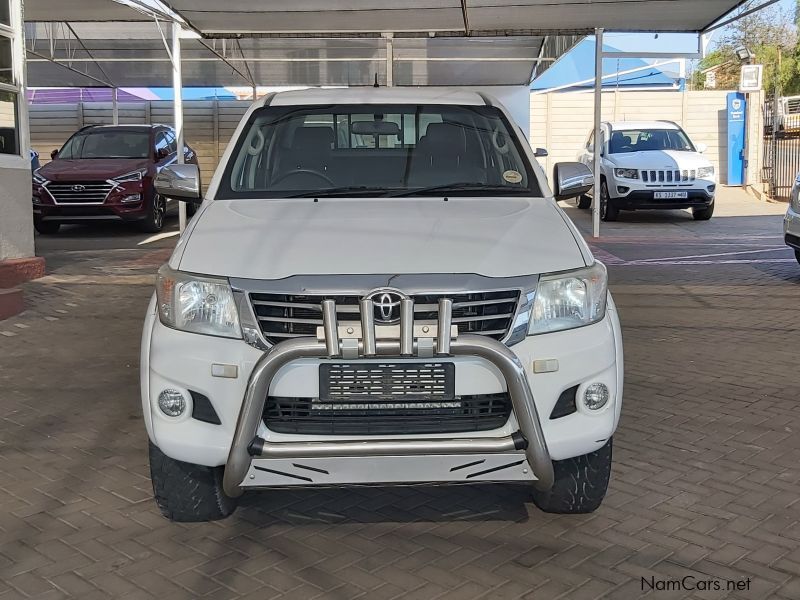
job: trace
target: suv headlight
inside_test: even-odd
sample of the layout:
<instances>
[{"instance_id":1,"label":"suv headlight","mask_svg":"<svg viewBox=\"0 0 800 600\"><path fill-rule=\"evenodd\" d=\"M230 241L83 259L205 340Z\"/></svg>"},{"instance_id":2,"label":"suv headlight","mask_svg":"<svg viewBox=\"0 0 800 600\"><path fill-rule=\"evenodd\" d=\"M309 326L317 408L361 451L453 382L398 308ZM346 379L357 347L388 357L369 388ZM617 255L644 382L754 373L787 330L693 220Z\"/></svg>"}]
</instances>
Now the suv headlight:
<instances>
[{"instance_id":1,"label":"suv headlight","mask_svg":"<svg viewBox=\"0 0 800 600\"><path fill-rule=\"evenodd\" d=\"M712 178L714 177L715 171L714 166L704 167L699 168L697 172L697 176L699 179Z\"/></svg>"},{"instance_id":2,"label":"suv headlight","mask_svg":"<svg viewBox=\"0 0 800 600\"><path fill-rule=\"evenodd\" d=\"M615 176L619 178L630 179L639 179L639 174L637 169L619 168L614 169Z\"/></svg>"},{"instance_id":3,"label":"suv headlight","mask_svg":"<svg viewBox=\"0 0 800 600\"><path fill-rule=\"evenodd\" d=\"M143 179L143 178L146 173L146 169L142 169L134 171L113 178L112 177L113 181L120 183L139 181Z\"/></svg>"},{"instance_id":4,"label":"suv headlight","mask_svg":"<svg viewBox=\"0 0 800 600\"><path fill-rule=\"evenodd\" d=\"M607 295L607 269L600 261L590 267L562 273L541 276L537 287L529 327L529 334L533 335L577 328L595 323L603 319L605 315Z\"/></svg>"},{"instance_id":5,"label":"suv headlight","mask_svg":"<svg viewBox=\"0 0 800 600\"><path fill-rule=\"evenodd\" d=\"M49 181L44 177L39 174L39 169L35 169L37 170L33 171L32 176L34 183L38 184L39 185L43 185Z\"/></svg>"},{"instance_id":6,"label":"suv headlight","mask_svg":"<svg viewBox=\"0 0 800 600\"><path fill-rule=\"evenodd\" d=\"M241 338L241 329L232 291L227 279L201 276L175 271L164 265L159 269L156 288L158 309L161 322L168 327L188 332L232 338Z\"/></svg>"}]
</instances>

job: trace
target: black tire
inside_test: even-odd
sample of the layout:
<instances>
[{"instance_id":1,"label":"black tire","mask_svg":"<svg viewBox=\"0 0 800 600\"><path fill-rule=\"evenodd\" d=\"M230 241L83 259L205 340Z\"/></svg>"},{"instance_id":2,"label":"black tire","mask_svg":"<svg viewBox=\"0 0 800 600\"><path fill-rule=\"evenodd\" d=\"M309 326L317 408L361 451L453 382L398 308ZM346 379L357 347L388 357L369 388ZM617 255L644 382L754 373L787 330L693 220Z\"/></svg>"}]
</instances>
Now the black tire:
<instances>
[{"instance_id":1,"label":"black tire","mask_svg":"<svg viewBox=\"0 0 800 600\"><path fill-rule=\"evenodd\" d=\"M692 208L692 213L694 220L699 221L706 221L711 219L713 215L714 211L715 204L712 200L712 202L707 208L703 209Z\"/></svg>"},{"instance_id":2,"label":"black tire","mask_svg":"<svg viewBox=\"0 0 800 600\"><path fill-rule=\"evenodd\" d=\"M149 441L149 457L151 478L156 502L162 514L171 521L180 522L203 522L217 520L227 517L234 512L238 503L238 499L227 496L222 487L223 467L209 467L178 461L167 456L153 443Z\"/></svg>"},{"instance_id":3,"label":"black tire","mask_svg":"<svg viewBox=\"0 0 800 600\"><path fill-rule=\"evenodd\" d=\"M602 221L609 222L617 221L619 214L619 209L614 205L609 193L606 181L604 179L601 183L601 195L600 212Z\"/></svg>"},{"instance_id":4,"label":"black tire","mask_svg":"<svg viewBox=\"0 0 800 600\"><path fill-rule=\"evenodd\" d=\"M592 453L561 461L553 461L555 473L555 482L553 488L547 492L534 491L534 502L543 512L561 514L582 514L594 512L601 504L606 493L610 477L612 458L612 438L603 447Z\"/></svg>"},{"instance_id":5,"label":"black tire","mask_svg":"<svg viewBox=\"0 0 800 600\"><path fill-rule=\"evenodd\" d=\"M166 212L166 199L159 195L155 194L151 205L148 211L146 218L141 222L140 226L143 231L149 233L158 233L163 229Z\"/></svg>"},{"instance_id":6,"label":"black tire","mask_svg":"<svg viewBox=\"0 0 800 600\"><path fill-rule=\"evenodd\" d=\"M578 200L577 208L582 209L590 209L592 202L592 198L586 195L581 195Z\"/></svg>"},{"instance_id":7,"label":"black tire","mask_svg":"<svg viewBox=\"0 0 800 600\"><path fill-rule=\"evenodd\" d=\"M34 227L37 232L41 234L50 235L56 234L59 230L61 225L59 222L47 221L43 221L37 218L34 218Z\"/></svg>"},{"instance_id":8,"label":"black tire","mask_svg":"<svg viewBox=\"0 0 800 600\"><path fill-rule=\"evenodd\" d=\"M797 262L800 263L800 250L796 250L794 251Z\"/></svg>"}]
</instances>

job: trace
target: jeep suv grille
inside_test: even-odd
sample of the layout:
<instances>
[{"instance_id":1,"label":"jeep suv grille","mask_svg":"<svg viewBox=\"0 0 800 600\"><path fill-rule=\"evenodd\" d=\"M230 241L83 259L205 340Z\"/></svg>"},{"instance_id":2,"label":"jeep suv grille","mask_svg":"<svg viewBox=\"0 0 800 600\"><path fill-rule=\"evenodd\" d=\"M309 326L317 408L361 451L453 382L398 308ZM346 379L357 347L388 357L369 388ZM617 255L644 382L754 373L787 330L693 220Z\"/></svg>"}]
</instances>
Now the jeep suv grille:
<instances>
[{"instance_id":1,"label":"jeep suv grille","mask_svg":"<svg viewBox=\"0 0 800 600\"><path fill-rule=\"evenodd\" d=\"M696 170L641 170L642 181L650 183L678 183L696 181Z\"/></svg>"},{"instance_id":2,"label":"jeep suv grille","mask_svg":"<svg viewBox=\"0 0 800 600\"><path fill-rule=\"evenodd\" d=\"M337 306L337 318L339 323L359 321L359 295L299 295L264 293L251 293L250 298L263 335L270 343L275 344L287 338L316 336L316 328L323 325L321 307L322 299L334 299ZM500 340L506 337L515 317L520 290L499 290L490 292L443 294L423 294L414 296L414 321L436 321L438 314L438 301L442 296L453 300L453 324L458 326L459 333L468 333L484 335Z\"/></svg>"},{"instance_id":3,"label":"jeep suv grille","mask_svg":"<svg viewBox=\"0 0 800 600\"><path fill-rule=\"evenodd\" d=\"M81 182L77 181L75 182L51 182L47 184L46 188L57 204L102 204L113 187L113 184L103 181L99 181Z\"/></svg>"}]
</instances>

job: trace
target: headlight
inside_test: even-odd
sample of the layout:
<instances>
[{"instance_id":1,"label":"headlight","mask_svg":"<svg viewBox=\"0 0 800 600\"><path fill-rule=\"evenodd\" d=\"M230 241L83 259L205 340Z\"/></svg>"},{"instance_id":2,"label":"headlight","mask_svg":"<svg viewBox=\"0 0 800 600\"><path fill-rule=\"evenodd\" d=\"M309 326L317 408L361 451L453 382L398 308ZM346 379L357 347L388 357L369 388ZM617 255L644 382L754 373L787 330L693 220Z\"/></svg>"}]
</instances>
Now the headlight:
<instances>
[{"instance_id":1,"label":"headlight","mask_svg":"<svg viewBox=\"0 0 800 600\"><path fill-rule=\"evenodd\" d=\"M164 265L159 269L156 289L160 322L169 327L188 332L241 339L241 331L232 291L227 280L177 272Z\"/></svg>"},{"instance_id":2,"label":"headlight","mask_svg":"<svg viewBox=\"0 0 800 600\"><path fill-rule=\"evenodd\" d=\"M34 182L39 185L43 185L48 182L48 180L39 174L39 169L37 169L33 172L32 177Z\"/></svg>"},{"instance_id":3,"label":"headlight","mask_svg":"<svg viewBox=\"0 0 800 600\"><path fill-rule=\"evenodd\" d=\"M142 180L145 174L146 174L146 170L142 169L121 175L113 178L113 181L121 183L137 181Z\"/></svg>"},{"instance_id":4,"label":"headlight","mask_svg":"<svg viewBox=\"0 0 800 600\"><path fill-rule=\"evenodd\" d=\"M614 171L616 177L627 179L639 179L639 175L638 170L634 169L620 168L616 168Z\"/></svg>"},{"instance_id":5,"label":"headlight","mask_svg":"<svg viewBox=\"0 0 800 600\"><path fill-rule=\"evenodd\" d=\"M541 277L536 290L529 328L529 334L533 335L576 328L592 324L602 320L605 316L607 293L607 269L602 263L596 262L590 267Z\"/></svg>"},{"instance_id":6,"label":"headlight","mask_svg":"<svg viewBox=\"0 0 800 600\"><path fill-rule=\"evenodd\" d=\"M703 167L698 169L697 173L697 177L701 179L710 178L714 178L715 170L713 166L710 167Z\"/></svg>"}]
</instances>

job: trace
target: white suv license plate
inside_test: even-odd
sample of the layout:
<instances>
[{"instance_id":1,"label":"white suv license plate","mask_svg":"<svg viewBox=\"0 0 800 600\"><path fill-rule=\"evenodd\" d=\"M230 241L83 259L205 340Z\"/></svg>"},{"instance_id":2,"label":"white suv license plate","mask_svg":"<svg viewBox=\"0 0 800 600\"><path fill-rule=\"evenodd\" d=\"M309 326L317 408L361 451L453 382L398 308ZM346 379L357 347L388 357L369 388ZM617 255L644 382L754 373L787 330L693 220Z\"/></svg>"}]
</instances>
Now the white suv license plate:
<instances>
[{"instance_id":1,"label":"white suv license plate","mask_svg":"<svg viewBox=\"0 0 800 600\"><path fill-rule=\"evenodd\" d=\"M655 192L655 199L688 199L688 192L682 191L677 192Z\"/></svg>"}]
</instances>

